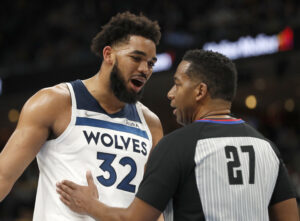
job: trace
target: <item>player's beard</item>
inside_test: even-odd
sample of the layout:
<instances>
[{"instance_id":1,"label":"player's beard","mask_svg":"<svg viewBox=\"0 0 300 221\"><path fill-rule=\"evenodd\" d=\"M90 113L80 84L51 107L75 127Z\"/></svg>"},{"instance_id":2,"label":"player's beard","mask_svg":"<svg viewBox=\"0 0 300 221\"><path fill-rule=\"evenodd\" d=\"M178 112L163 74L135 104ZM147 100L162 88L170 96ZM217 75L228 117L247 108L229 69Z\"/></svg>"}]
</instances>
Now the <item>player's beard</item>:
<instances>
[{"instance_id":1,"label":"player's beard","mask_svg":"<svg viewBox=\"0 0 300 221\"><path fill-rule=\"evenodd\" d=\"M118 68L117 63L116 63L113 68L110 75L110 86L115 96L121 101L127 103L135 103L141 99L143 94L144 88L143 88L137 93L133 91L129 91L126 87L126 84L124 79L121 74L121 72Z\"/></svg>"}]
</instances>

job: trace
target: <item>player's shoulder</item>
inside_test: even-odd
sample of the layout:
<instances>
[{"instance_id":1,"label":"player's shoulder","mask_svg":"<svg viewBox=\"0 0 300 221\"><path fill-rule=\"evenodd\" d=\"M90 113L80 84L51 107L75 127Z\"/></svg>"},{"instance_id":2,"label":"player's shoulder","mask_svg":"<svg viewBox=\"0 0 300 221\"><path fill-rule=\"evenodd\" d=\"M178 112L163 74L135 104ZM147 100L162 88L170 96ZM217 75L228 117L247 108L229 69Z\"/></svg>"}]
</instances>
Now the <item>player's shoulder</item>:
<instances>
[{"instance_id":1,"label":"player's shoulder","mask_svg":"<svg viewBox=\"0 0 300 221\"><path fill-rule=\"evenodd\" d=\"M44 88L40 90L35 94L37 95L49 96L60 97L66 97L70 96L69 90L66 84L65 83L62 83L49 87Z\"/></svg>"},{"instance_id":2,"label":"player's shoulder","mask_svg":"<svg viewBox=\"0 0 300 221\"><path fill-rule=\"evenodd\" d=\"M149 123L153 124L157 124L161 125L161 123L159 117L147 107L143 104L141 102L137 102L137 106L141 109L146 121L147 121L148 125Z\"/></svg>"},{"instance_id":3,"label":"player's shoulder","mask_svg":"<svg viewBox=\"0 0 300 221\"><path fill-rule=\"evenodd\" d=\"M29 98L25 105L26 106L33 107L31 108L38 107L38 108L45 107L46 109L50 109L63 105L67 105L71 104L70 95L67 85L65 83L61 83L50 87L43 88L36 92L33 96Z\"/></svg>"},{"instance_id":4,"label":"player's shoulder","mask_svg":"<svg viewBox=\"0 0 300 221\"><path fill-rule=\"evenodd\" d=\"M32 98L41 99L46 99L50 101L54 100L58 102L60 100L68 99L70 98L70 94L67 86L65 83L62 83L49 87L44 88L36 92L32 97Z\"/></svg>"},{"instance_id":5,"label":"player's shoulder","mask_svg":"<svg viewBox=\"0 0 300 221\"><path fill-rule=\"evenodd\" d=\"M66 110L70 107L71 103L70 97L67 86L59 84L54 86L42 89L37 92L27 100L22 109L20 118L19 122L27 122L31 123L33 122L49 126L52 125L55 120L59 116Z\"/></svg>"}]
</instances>

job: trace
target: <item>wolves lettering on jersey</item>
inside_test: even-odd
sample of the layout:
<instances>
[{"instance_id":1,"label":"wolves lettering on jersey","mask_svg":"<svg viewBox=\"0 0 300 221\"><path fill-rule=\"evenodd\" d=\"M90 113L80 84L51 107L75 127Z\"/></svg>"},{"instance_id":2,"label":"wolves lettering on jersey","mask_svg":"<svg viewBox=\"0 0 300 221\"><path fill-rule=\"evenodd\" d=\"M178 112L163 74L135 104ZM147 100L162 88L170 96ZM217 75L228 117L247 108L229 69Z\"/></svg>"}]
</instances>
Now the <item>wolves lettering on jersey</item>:
<instances>
[{"instance_id":1,"label":"wolves lettering on jersey","mask_svg":"<svg viewBox=\"0 0 300 221\"><path fill-rule=\"evenodd\" d=\"M148 135L147 135L146 131L143 130L139 128L138 123L129 123L135 127L129 126L128 127L129 122L127 119L125 122L124 119L115 119L107 118L108 117L106 115L102 114L100 114L100 112L98 117L106 118L108 119L102 120L96 118L78 117L76 119L76 125L87 126L102 128L131 133L144 138L148 139ZM123 121L125 124L124 126Z\"/></svg>"},{"instance_id":2,"label":"wolves lettering on jersey","mask_svg":"<svg viewBox=\"0 0 300 221\"><path fill-rule=\"evenodd\" d=\"M116 134L110 133L102 133L98 131L89 131L83 130L83 133L86 140L89 145L93 143L96 145L100 146L100 151L102 147L103 148L111 148L109 147L126 151L130 151L143 154L145 157L147 154L147 144L143 141L139 140L132 137L128 137Z\"/></svg>"}]
</instances>

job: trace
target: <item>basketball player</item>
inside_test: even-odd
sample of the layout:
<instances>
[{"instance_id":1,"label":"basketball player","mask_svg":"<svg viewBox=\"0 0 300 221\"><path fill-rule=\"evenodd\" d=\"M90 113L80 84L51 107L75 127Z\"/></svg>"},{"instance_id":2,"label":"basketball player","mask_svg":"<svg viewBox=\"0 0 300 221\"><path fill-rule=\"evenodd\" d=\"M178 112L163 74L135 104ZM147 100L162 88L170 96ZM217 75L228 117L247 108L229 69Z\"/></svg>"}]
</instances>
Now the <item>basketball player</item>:
<instances>
[{"instance_id":1,"label":"basketball player","mask_svg":"<svg viewBox=\"0 0 300 221\"><path fill-rule=\"evenodd\" d=\"M93 217L102 221L109 220L154 221L164 210L165 220L186 221L242 221L265 221L269 219L279 221L298 221L299 219L294 191L288 177L287 172L276 147L253 128L241 119L236 119L230 115L231 104L235 95L237 82L237 74L235 66L227 57L215 52L199 50L191 50L186 53L178 67L174 77L174 85L168 94L177 121L185 126L164 137L159 143L150 156L144 178L133 202L127 209L121 209L110 207L98 201L97 194L91 175L87 173L88 186L82 186L70 181L64 181L56 185L62 201L74 211L81 213L88 213ZM99 199L102 197L100 192Z\"/></svg>"},{"instance_id":2,"label":"basketball player","mask_svg":"<svg viewBox=\"0 0 300 221\"><path fill-rule=\"evenodd\" d=\"M155 22L142 15L138 16L125 11L116 15L106 24L93 40L91 47L93 52L103 59L99 73L88 79L64 83L48 88L42 89L30 98L24 106L16 129L10 138L0 156L0 201L8 194L15 182L36 155L40 172L33 221L69 221L94 220L87 216L74 213L60 201L56 191L56 182L66 178L81 184L87 183L84 177L86 170L91 170L99 188L101 196L100 200L111 206L128 207L134 198L144 173L144 167L152 148L163 135L161 123L157 116L139 102L144 86L150 77L156 60L156 48L161 36L159 25Z\"/></svg>"}]
</instances>

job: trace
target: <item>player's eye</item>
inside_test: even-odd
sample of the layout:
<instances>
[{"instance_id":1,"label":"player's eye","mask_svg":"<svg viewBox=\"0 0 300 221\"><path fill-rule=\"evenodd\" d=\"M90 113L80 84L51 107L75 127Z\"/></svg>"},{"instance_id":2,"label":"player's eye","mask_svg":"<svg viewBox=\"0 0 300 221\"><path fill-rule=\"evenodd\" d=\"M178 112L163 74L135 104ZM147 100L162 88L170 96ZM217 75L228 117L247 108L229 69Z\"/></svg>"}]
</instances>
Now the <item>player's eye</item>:
<instances>
[{"instance_id":1,"label":"player's eye","mask_svg":"<svg viewBox=\"0 0 300 221\"><path fill-rule=\"evenodd\" d=\"M149 61L148 64L149 67L152 68L154 67L155 63L153 61Z\"/></svg>"},{"instance_id":2,"label":"player's eye","mask_svg":"<svg viewBox=\"0 0 300 221\"><path fill-rule=\"evenodd\" d=\"M136 56L131 56L132 59L136 62L140 62L141 60L141 58Z\"/></svg>"}]
</instances>

